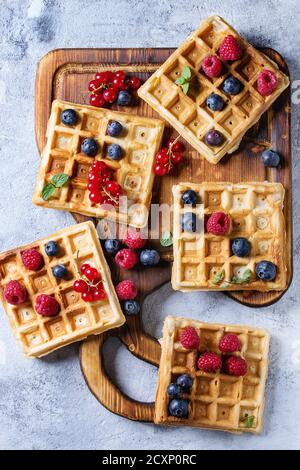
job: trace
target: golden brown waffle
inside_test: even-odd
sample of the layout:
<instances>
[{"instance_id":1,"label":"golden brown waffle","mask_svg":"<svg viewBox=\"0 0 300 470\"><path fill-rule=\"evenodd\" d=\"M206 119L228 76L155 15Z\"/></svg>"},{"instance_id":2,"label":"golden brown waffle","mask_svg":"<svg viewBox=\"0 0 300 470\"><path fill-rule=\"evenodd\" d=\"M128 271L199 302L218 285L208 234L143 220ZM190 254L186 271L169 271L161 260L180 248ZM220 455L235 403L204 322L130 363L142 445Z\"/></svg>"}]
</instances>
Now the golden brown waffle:
<instances>
[{"instance_id":1,"label":"golden brown waffle","mask_svg":"<svg viewBox=\"0 0 300 470\"><path fill-rule=\"evenodd\" d=\"M269 335L266 331L245 326L237 325L212 324L183 318L168 316L164 323L161 357L158 378L155 407L155 423L159 424L192 426L239 433L244 432L261 433L265 396L265 387L268 365ZM238 335L242 346L240 352L232 353L232 355L242 356L246 360L248 369L247 374L241 378L221 373L206 373L197 369L197 360L200 352L209 351L221 354L218 348L219 341L225 333L233 333ZM181 419L171 416L168 410L170 399L167 394L167 388L180 374L189 374L193 379L193 385L190 393L181 396L189 402L189 418ZM187 350L180 343L180 331L187 326L191 326L196 329L200 337L200 350Z\"/></svg>"},{"instance_id":2,"label":"golden brown waffle","mask_svg":"<svg viewBox=\"0 0 300 470\"><path fill-rule=\"evenodd\" d=\"M21 343L27 356L40 357L68 344L84 339L89 335L102 333L107 330L121 326L125 320L113 287L108 266L102 252L96 230L92 222L86 222L63 229L36 242L0 254L0 289L1 299L15 336ZM101 275L106 296L104 300L92 303L83 301L80 294L76 293L73 288L74 280L79 278L78 272L82 264L88 262L97 269ZM50 318L44 317L36 313L34 308L36 296L42 293L54 296L62 308L57 316ZM3 289L10 280L17 280L26 287L28 294L26 303L15 306L8 303L4 298ZM35 248L43 255L44 265L39 271L31 271L25 268L21 259L21 252L30 248ZM65 264L70 275L67 280L54 278L51 267L61 263ZM44 245L51 240L56 241L60 247L60 251L57 257L48 257L45 252Z\"/></svg>"},{"instance_id":3,"label":"golden brown waffle","mask_svg":"<svg viewBox=\"0 0 300 470\"><path fill-rule=\"evenodd\" d=\"M152 169L155 155L160 145L164 128L163 121L115 111L70 103L59 100L55 100L52 105L52 109L47 130L47 142L43 153L33 198L33 203L41 206L80 213L89 216L100 218L104 217L126 223L138 228L144 226L147 222L148 215L147 211L151 200L154 177ZM120 210L112 211L103 209L99 204L92 204L88 197L87 178L90 166L94 160L103 160L115 173L117 182L121 185L128 200L128 218ZM48 201L44 201L41 195L44 186L50 181L52 176L58 173L67 173L71 178L69 185L58 190ZM99 143L100 151L95 158L87 156L81 152L81 142L86 138L93 138ZM74 126L67 126L62 123L60 117L62 110L70 108L76 110L80 117L78 124ZM119 162L106 158L106 146L113 143L118 144L123 148L124 156ZM124 130L119 137L111 137L106 134L107 124L112 120L118 120L123 126Z\"/></svg>"},{"instance_id":4,"label":"golden brown waffle","mask_svg":"<svg viewBox=\"0 0 300 470\"><path fill-rule=\"evenodd\" d=\"M285 225L283 213L284 189L280 183L243 183L239 184L223 183L205 183L200 184L182 183L173 187L174 207L173 247L174 253L174 261L172 273L172 283L173 289L182 291L205 290L255 290L259 291L282 290L286 287L285 236ZM229 214L232 222L231 232L224 236L216 236L203 230L203 220L208 217L211 213L220 211ZM273 262L277 268L277 275L273 281L267 282L258 279L255 275L255 267L258 261L267 260ZM238 237L246 237L251 244L251 251L249 256L243 257L234 256L231 251L231 240ZM180 220L183 212L195 212L199 225L195 233L190 233L182 230ZM181 199L182 193L188 189L195 191L198 197L197 207L183 206ZM233 282L237 278L241 281L246 270L250 270L252 274L249 282Z\"/></svg>"},{"instance_id":5,"label":"golden brown waffle","mask_svg":"<svg viewBox=\"0 0 300 470\"><path fill-rule=\"evenodd\" d=\"M226 153L230 153L237 149L243 136L248 129L253 126L289 84L289 79L265 55L254 48L239 35L231 26L218 16L213 16L206 19L147 81L142 86L138 91L139 96L143 99L168 122L202 155L211 163L216 164ZM244 52L242 59L231 63L224 63L225 72L218 78L210 79L201 70L201 65L204 58L208 56L217 54L224 37L229 34L235 36L243 48ZM270 96L262 97L255 88L258 75L264 68L274 72L278 79L278 86ZM231 75L235 77L245 86L237 96L231 96L224 93L221 86L225 79ZM191 69L193 78L188 95L184 94L180 86L175 84L185 66ZM204 139L207 132L213 128L221 132L224 137L224 143L218 147L207 146ZM213 92L219 94L224 100L226 105L222 111L213 112L206 105L206 99Z\"/></svg>"}]
</instances>

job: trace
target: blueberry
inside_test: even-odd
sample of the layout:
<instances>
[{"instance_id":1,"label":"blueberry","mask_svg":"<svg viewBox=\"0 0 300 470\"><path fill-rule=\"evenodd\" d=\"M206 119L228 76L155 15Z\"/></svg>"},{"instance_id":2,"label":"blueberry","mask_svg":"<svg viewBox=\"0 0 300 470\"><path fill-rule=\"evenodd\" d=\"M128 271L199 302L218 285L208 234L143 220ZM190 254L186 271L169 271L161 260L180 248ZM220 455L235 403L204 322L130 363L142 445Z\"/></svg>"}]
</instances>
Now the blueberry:
<instances>
[{"instance_id":1,"label":"blueberry","mask_svg":"<svg viewBox=\"0 0 300 470\"><path fill-rule=\"evenodd\" d=\"M54 241L49 241L45 246L45 251L48 256L56 256L58 254L59 250L59 245Z\"/></svg>"},{"instance_id":2,"label":"blueberry","mask_svg":"<svg viewBox=\"0 0 300 470\"><path fill-rule=\"evenodd\" d=\"M188 392L191 390L193 382L193 380L191 376L187 374L183 374L178 377L176 381L176 384L180 387L181 391Z\"/></svg>"},{"instance_id":3,"label":"blueberry","mask_svg":"<svg viewBox=\"0 0 300 470\"><path fill-rule=\"evenodd\" d=\"M264 152L263 150L261 157L265 167L278 167L278 166L280 163L280 158L279 154L272 150L265 150Z\"/></svg>"},{"instance_id":4,"label":"blueberry","mask_svg":"<svg viewBox=\"0 0 300 470\"><path fill-rule=\"evenodd\" d=\"M183 204L186 205L192 205L192 206L196 205L197 201L197 195L194 191L190 190L187 190L182 194L181 199Z\"/></svg>"},{"instance_id":5,"label":"blueberry","mask_svg":"<svg viewBox=\"0 0 300 470\"><path fill-rule=\"evenodd\" d=\"M115 160L119 160L122 158L123 152L121 146L117 144L112 144L108 146L107 151L107 155L110 159Z\"/></svg>"},{"instance_id":6,"label":"blueberry","mask_svg":"<svg viewBox=\"0 0 300 470\"><path fill-rule=\"evenodd\" d=\"M104 244L105 250L107 253L112 254L116 254L120 249L120 241L116 239L107 239Z\"/></svg>"},{"instance_id":7,"label":"blueberry","mask_svg":"<svg viewBox=\"0 0 300 470\"><path fill-rule=\"evenodd\" d=\"M232 76L230 76L224 81L222 87L225 93L232 95L237 95L242 90L243 86L241 82L239 80Z\"/></svg>"},{"instance_id":8,"label":"blueberry","mask_svg":"<svg viewBox=\"0 0 300 470\"><path fill-rule=\"evenodd\" d=\"M206 103L207 107L211 109L213 111L219 111L223 109L225 104L225 103L221 96L215 93L213 93L209 95L206 101Z\"/></svg>"},{"instance_id":9,"label":"blueberry","mask_svg":"<svg viewBox=\"0 0 300 470\"><path fill-rule=\"evenodd\" d=\"M168 387L167 389L167 393L170 398L179 398L180 396L181 389L180 388L176 383L171 383Z\"/></svg>"},{"instance_id":10,"label":"blueberry","mask_svg":"<svg viewBox=\"0 0 300 470\"><path fill-rule=\"evenodd\" d=\"M107 134L110 136L114 137L119 136L123 129L123 126L117 121L110 121L107 127Z\"/></svg>"},{"instance_id":11,"label":"blueberry","mask_svg":"<svg viewBox=\"0 0 300 470\"><path fill-rule=\"evenodd\" d=\"M218 146L222 144L224 140L223 135L218 131L213 129L209 131L208 131L206 135L205 136L205 141L208 145L213 146Z\"/></svg>"},{"instance_id":12,"label":"blueberry","mask_svg":"<svg viewBox=\"0 0 300 470\"><path fill-rule=\"evenodd\" d=\"M233 254L239 257L243 257L248 256L251 250L251 245L249 241L246 238L241 237L233 239L232 244L232 250Z\"/></svg>"},{"instance_id":13,"label":"blueberry","mask_svg":"<svg viewBox=\"0 0 300 470\"><path fill-rule=\"evenodd\" d=\"M67 269L64 264L60 264L58 265L57 265L52 268L52 272L55 277L59 279L62 279L67 277L68 273Z\"/></svg>"},{"instance_id":14,"label":"blueberry","mask_svg":"<svg viewBox=\"0 0 300 470\"><path fill-rule=\"evenodd\" d=\"M76 125L78 121L78 117L79 119L77 112L73 109L65 109L61 114L61 122L66 125L71 126Z\"/></svg>"},{"instance_id":15,"label":"blueberry","mask_svg":"<svg viewBox=\"0 0 300 470\"><path fill-rule=\"evenodd\" d=\"M152 266L158 264L160 260L160 256L158 252L156 250L152 249L146 249L140 252L140 263L146 266Z\"/></svg>"},{"instance_id":16,"label":"blueberry","mask_svg":"<svg viewBox=\"0 0 300 470\"><path fill-rule=\"evenodd\" d=\"M188 416L188 402L187 400L179 399L172 399L169 405L169 409L170 415L179 418L187 418Z\"/></svg>"},{"instance_id":17,"label":"blueberry","mask_svg":"<svg viewBox=\"0 0 300 470\"><path fill-rule=\"evenodd\" d=\"M187 212L181 215L181 217L180 222L181 220L181 227L183 231L192 232L196 232L197 220L195 213Z\"/></svg>"},{"instance_id":18,"label":"blueberry","mask_svg":"<svg viewBox=\"0 0 300 470\"><path fill-rule=\"evenodd\" d=\"M273 263L269 261L264 260L258 263L257 264L255 270L256 270L256 274L258 278L264 281L271 281L275 279L277 273L277 269L276 267Z\"/></svg>"},{"instance_id":19,"label":"blueberry","mask_svg":"<svg viewBox=\"0 0 300 470\"><path fill-rule=\"evenodd\" d=\"M117 101L117 105L122 106L126 106L130 104L132 98L131 94L127 91L125 90L121 90L118 95Z\"/></svg>"},{"instance_id":20,"label":"blueberry","mask_svg":"<svg viewBox=\"0 0 300 470\"><path fill-rule=\"evenodd\" d=\"M92 138L87 138L85 139L84 139L81 145L81 151L87 155L90 156L94 156L97 154L99 147L97 142Z\"/></svg>"},{"instance_id":21,"label":"blueberry","mask_svg":"<svg viewBox=\"0 0 300 470\"><path fill-rule=\"evenodd\" d=\"M139 313L140 311L140 304L135 300L128 300L123 303L123 309L125 314L130 315L135 315Z\"/></svg>"}]
</instances>

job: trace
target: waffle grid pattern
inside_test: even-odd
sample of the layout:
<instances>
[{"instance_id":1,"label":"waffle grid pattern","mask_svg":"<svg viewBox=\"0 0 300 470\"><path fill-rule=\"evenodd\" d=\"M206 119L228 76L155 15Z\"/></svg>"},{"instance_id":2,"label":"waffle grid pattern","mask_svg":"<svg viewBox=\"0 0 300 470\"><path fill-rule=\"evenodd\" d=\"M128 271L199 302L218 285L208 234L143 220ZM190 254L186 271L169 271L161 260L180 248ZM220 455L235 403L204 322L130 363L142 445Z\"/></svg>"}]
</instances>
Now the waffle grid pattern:
<instances>
[{"instance_id":1,"label":"waffle grid pattern","mask_svg":"<svg viewBox=\"0 0 300 470\"><path fill-rule=\"evenodd\" d=\"M266 331L245 326L204 323L183 318L168 316L164 322L162 349L156 396L155 417L155 424L181 425L207 428L232 432L246 432L257 433L261 432L262 424L268 363L269 335ZM247 361L248 371L244 377L235 377L219 373L212 374L197 370L197 360L199 353L207 350L219 353L218 344L223 335L230 332L238 335L242 346L241 351L233 354L242 356ZM183 394L182 398L189 400L189 415L187 419L179 419L169 415L168 408L170 399L167 395L167 386L180 375L186 373L193 377L193 385L190 394ZM187 350L183 348L179 340L181 330L187 326L191 326L196 329L200 337L200 350ZM246 418L254 416L252 428L246 428Z\"/></svg>"},{"instance_id":2,"label":"waffle grid pattern","mask_svg":"<svg viewBox=\"0 0 300 470\"><path fill-rule=\"evenodd\" d=\"M226 153L230 153L237 149L243 136L248 129L252 127L289 84L289 79L262 53L256 50L247 42L229 25L220 17L214 16L206 19L197 30L193 33L145 83L138 91L139 96L143 99L168 122L202 155L211 163L216 164ZM229 34L236 36L244 49L243 59L230 63L223 63L223 71L221 76L217 78L209 78L201 71L201 64L204 58L210 55L218 55L219 48L224 38ZM258 75L265 68L274 72L278 79L278 87L271 96L262 97L255 88ZM243 89L238 95L232 96L223 92L222 85L225 79L231 75L235 77L243 84ZM191 69L193 78L190 84L189 92L186 96L179 86L175 84L185 66ZM206 144L204 135L213 128L221 132L225 139L221 146L213 147ZM206 99L212 93L216 93L222 97L226 105L222 111L213 112L206 105Z\"/></svg>"},{"instance_id":3,"label":"waffle grid pattern","mask_svg":"<svg viewBox=\"0 0 300 470\"><path fill-rule=\"evenodd\" d=\"M14 249L0 255L0 285L1 299L15 336L19 339L26 354L33 357L40 357L65 345L83 339L89 335L102 333L103 331L117 327L123 324L125 320L115 293L108 268L98 239L96 230L91 222L86 222L64 229L29 245ZM82 264L87 262L97 268L102 277L104 289L107 296L104 300L93 303L84 302L79 294L73 290L74 280L79 278L78 272ZM36 314L34 307L36 296L42 293L54 296L61 306L60 312L57 316L49 318ZM3 294L3 289L10 280L17 280L26 287L28 294L28 300L24 304L16 306L7 303ZM44 261L43 267L37 272L27 270L24 266L21 259L21 252L29 248L35 248L42 254ZM51 267L61 263L65 264L69 273L68 279L62 280L54 278ZM60 254L55 257L49 257L45 254L44 245L51 240L56 241L60 247Z\"/></svg>"},{"instance_id":4,"label":"waffle grid pattern","mask_svg":"<svg viewBox=\"0 0 300 470\"><path fill-rule=\"evenodd\" d=\"M200 184L182 183L173 187L174 207L174 225L173 229L174 241L173 249L174 253L174 261L172 273L172 285L175 290L189 291L196 290L256 290L260 291L283 290L286 285L285 242L285 225L283 213L284 189L280 183L243 183L239 184L219 183L204 183ZM211 213L219 211L224 212L230 215L232 223L232 228L230 234L226 236L216 236L202 230L192 233L182 231L180 222L181 216L184 212L195 212L198 219L204 221ZM277 266L277 275L274 281L266 282L254 277L249 283L242 284L235 284L231 283L233 276L241 278L246 269L250 269L254 275L256 263L263 260L269 260ZM233 255L231 251L231 240L237 237L245 237L251 242L251 251L249 256L241 258ZM182 193L189 189L194 190L198 196L199 202L195 208L191 208L182 204L181 199ZM225 278L218 284L214 284L215 276L223 272Z\"/></svg>"},{"instance_id":5,"label":"waffle grid pattern","mask_svg":"<svg viewBox=\"0 0 300 470\"><path fill-rule=\"evenodd\" d=\"M148 216L147 210L151 200L154 177L152 168L155 155L160 145L165 124L161 120L132 115L105 109L79 105L57 100L53 104L47 130L47 142L43 153L36 186L33 197L33 202L38 205L63 210L67 210L99 218L104 217L122 222L127 222L126 210L110 211L92 203L88 198L87 179L90 166L94 160L81 152L81 142L86 138L93 138L99 143L100 151L94 159L104 161L110 168L114 170L117 182L121 185L128 200L128 223L136 227L141 227L146 224ZM41 196L42 189L51 179L53 175L59 173L67 173L71 178L69 185L57 191L48 201L44 201ZM80 117L79 122L74 126L67 126L61 123L60 117L62 110L71 108L75 109ZM105 157L107 146L114 143L120 145L125 156L119 161L114 161ZM111 137L106 134L107 125L112 120L117 120L122 124L124 129L119 137Z\"/></svg>"}]
</instances>

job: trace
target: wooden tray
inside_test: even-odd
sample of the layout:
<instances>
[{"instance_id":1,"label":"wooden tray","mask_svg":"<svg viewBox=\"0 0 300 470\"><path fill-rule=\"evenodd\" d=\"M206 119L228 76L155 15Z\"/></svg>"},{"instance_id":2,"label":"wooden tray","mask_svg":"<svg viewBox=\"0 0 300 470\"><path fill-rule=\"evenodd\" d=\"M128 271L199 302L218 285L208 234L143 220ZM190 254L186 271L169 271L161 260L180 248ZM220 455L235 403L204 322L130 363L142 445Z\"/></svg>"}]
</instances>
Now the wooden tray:
<instances>
[{"instance_id":1,"label":"wooden tray","mask_svg":"<svg viewBox=\"0 0 300 470\"><path fill-rule=\"evenodd\" d=\"M288 271L288 286L292 278L292 212L291 199L292 193L290 119L290 92L288 88L255 127L245 136L239 150L230 156L225 157L217 166L210 164L187 144L186 164L173 174L163 177L163 185L157 177L152 197L155 203L172 203L171 186L180 181L229 181L233 182L252 181L264 181L281 182L286 189L285 212L287 237L286 255ZM35 127L37 143L40 153L44 147L46 130L52 100L58 98L84 104L88 103L87 85L97 71L104 69L116 70L121 69L135 74L144 80L149 77L166 58L172 53L174 49L62 49L49 52L39 63L36 77L35 98ZM117 335L134 355L152 364L159 365L160 347L158 342L143 332L139 317L129 318L127 324L122 328L106 334L86 340L81 349L81 364L83 373L91 390L100 402L113 412L132 419L152 422L154 409L153 404L138 403L121 393L110 381L105 372L101 352L105 340L112 335ZM157 240L153 240L152 245L159 249L166 266L141 271L137 270L130 273L141 291L141 300L152 291L170 280L170 262L172 258L171 252L162 248ZM278 300L286 291L262 293L256 292L229 292L225 294L247 306L258 307L270 305ZM282 155L283 163L280 169L265 169L260 159L260 154L264 148L275 148ZM273 49L263 49L263 52L276 62L283 71L288 74L288 68L281 56ZM133 113L156 117L158 116L146 103L139 101L137 106L132 108ZM117 271L112 265L114 282L118 282L124 273ZM74 218L79 222L88 219L75 213ZM168 126L164 134L167 139L172 131Z\"/></svg>"}]
</instances>

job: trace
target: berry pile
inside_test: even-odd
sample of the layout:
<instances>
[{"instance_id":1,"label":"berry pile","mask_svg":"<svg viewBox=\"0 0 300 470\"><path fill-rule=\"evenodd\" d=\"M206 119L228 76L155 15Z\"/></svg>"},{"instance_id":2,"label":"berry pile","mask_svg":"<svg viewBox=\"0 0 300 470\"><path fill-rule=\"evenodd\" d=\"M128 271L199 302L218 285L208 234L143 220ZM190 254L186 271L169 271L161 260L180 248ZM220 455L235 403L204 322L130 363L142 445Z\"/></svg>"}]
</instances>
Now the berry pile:
<instances>
[{"instance_id":1,"label":"berry pile","mask_svg":"<svg viewBox=\"0 0 300 470\"><path fill-rule=\"evenodd\" d=\"M92 203L97 204L108 204L118 206L119 202L119 198L123 193L121 186L117 182L113 180L113 172L104 162L100 161L95 161L91 166L90 170L88 174L88 182L89 198Z\"/></svg>"},{"instance_id":2,"label":"berry pile","mask_svg":"<svg viewBox=\"0 0 300 470\"><path fill-rule=\"evenodd\" d=\"M94 302L102 300L106 298L100 273L97 270L97 269L91 266L87 263L85 263L80 267L80 272L81 278L76 280L73 285L74 290L79 293L81 293L81 298L86 302Z\"/></svg>"},{"instance_id":3,"label":"berry pile","mask_svg":"<svg viewBox=\"0 0 300 470\"><path fill-rule=\"evenodd\" d=\"M123 71L121 70L116 72L108 71L100 72L96 73L95 78L89 82L88 88L91 93L89 102L92 106L103 107L116 102L120 106L126 106L132 104L132 92L136 91L140 87L141 83L140 79L134 76L129 76Z\"/></svg>"},{"instance_id":4,"label":"berry pile","mask_svg":"<svg viewBox=\"0 0 300 470\"><path fill-rule=\"evenodd\" d=\"M134 299L138 296L138 291L134 283L130 280L123 280L115 287L117 295L119 299L122 303L123 312L128 315L134 315L138 314L140 310L140 306L139 302Z\"/></svg>"},{"instance_id":5,"label":"berry pile","mask_svg":"<svg viewBox=\"0 0 300 470\"><path fill-rule=\"evenodd\" d=\"M136 266L139 262L144 266L153 266L158 264L160 260L160 255L155 249L143 249L146 244L146 240L142 236L141 232L129 227L126 231L122 241L126 247L123 247L120 241L116 239L105 240L104 247L107 254L115 256L115 261L118 266L123 269L131 269ZM134 250L140 250L138 252Z\"/></svg>"},{"instance_id":6,"label":"berry pile","mask_svg":"<svg viewBox=\"0 0 300 470\"><path fill-rule=\"evenodd\" d=\"M163 176L167 174L176 166L182 162L183 158L183 153L185 150L183 143L178 141L179 135L175 140L171 138L168 142L166 147L162 147L156 155L154 173L159 176Z\"/></svg>"}]
</instances>

